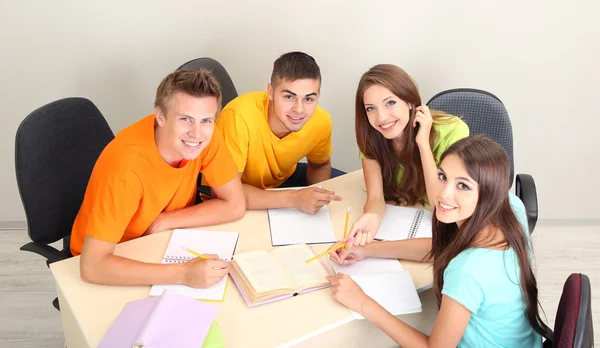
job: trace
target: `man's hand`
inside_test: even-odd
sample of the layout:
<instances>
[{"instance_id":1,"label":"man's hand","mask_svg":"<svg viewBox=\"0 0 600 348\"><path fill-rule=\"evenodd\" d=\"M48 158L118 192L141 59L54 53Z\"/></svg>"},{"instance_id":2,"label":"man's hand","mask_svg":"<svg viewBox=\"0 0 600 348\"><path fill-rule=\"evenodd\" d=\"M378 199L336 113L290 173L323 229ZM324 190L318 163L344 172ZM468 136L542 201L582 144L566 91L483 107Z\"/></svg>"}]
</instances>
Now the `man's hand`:
<instances>
[{"instance_id":1,"label":"man's hand","mask_svg":"<svg viewBox=\"0 0 600 348\"><path fill-rule=\"evenodd\" d=\"M341 201L343 197L336 195L335 192L316 187L308 187L310 188L301 189L295 192L294 193L294 207L306 213L315 214L323 205L327 205L333 200L337 201Z\"/></svg>"},{"instance_id":2,"label":"man's hand","mask_svg":"<svg viewBox=\"0 0 600 348\"><path fill-rule=\"evenodd\" d=\"M185 285L196 288L207 288L215 284L225 276L227 275L229 270L227 263L219 259L217 255L204 255L210 258L207 260L197 257L185 263L185 276L184 281Z\"/></svg>"}]
</instances>

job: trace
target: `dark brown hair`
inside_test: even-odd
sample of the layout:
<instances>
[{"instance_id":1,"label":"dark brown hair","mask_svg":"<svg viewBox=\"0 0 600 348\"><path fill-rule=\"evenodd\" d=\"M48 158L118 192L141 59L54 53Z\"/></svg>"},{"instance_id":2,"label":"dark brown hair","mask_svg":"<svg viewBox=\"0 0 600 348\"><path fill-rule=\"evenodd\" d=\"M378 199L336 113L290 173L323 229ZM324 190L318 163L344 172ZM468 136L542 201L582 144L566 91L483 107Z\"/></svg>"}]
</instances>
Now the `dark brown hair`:
<instances>
[{"instance_id":1,"label":"dark brown hair","mask_svg":"<svg viewBox=\"0 0 600 348\"><path fill-rule=\"evenodd\" d=\"M209 70L205 69L189 70L176 71L166 76L161 82L156 92L156 96L154 106L160 108L166 116L171 97L177 92L181 92L194 97L215 97L217 100L218 110L220 110L222 101L222 93L219 83Z\"/></svg>"},{"instance_id":2,"label":"dark brown hair","mask_svg":"<svg viewBox=\"0 0 600 348\"><path fill-rule=\"evenodd\" d=\"M303 52L290 52L282 55L274 62L273 70L271 78L271 85L275 86L282 80L295 81L301 79L314 79L321 82L321 78L320 69L313 57Z\"/></svg>"},{"instance_id":3,"label":"dark brown hair","mask_svg":"<svg viewBox=\"0 0 600 348\"><path fill-rule=\"evenodd\" d=\"M384 200L407 205L423 204L426 193L425 182L419 150L415 140L417 133L416 129L411 126L415 117L415 111L414 107L410 109L409 121L403 131L401 151L397 151L392 141L387 139L370 125L365 109L363 96L366 89L374 85L379 85L388 89L396 96L410 105L421 106L421 100L416 83L405 71L395 65L381 64L373 67L361 77L356 93L355 116L355 127L357 143L360 151L368 158L376 160L382 169ZM434 124L447 123L454 118L440 111L431 110ZM402 179L398 184L397 176L400 163L404 166L404 173ZM432 128L430 135L430 145L433 149L435 132Z\"/></svg>"},{"instance_id":4,"label":"dark brown hair","mask_svg":"<svg viewBox=\"0 0 600 348\"><path fill-rule=\"evenodd\" d=\"M543 337L550 338L550 329L544 323L540 317L538 309L538 295L537 282L531 266L530 259L531 251L524 231L511 208L508 194L510 186L510 167L508 155L499 144L482 135L477 135L459 140L448 148L441 157L442 160L451 154L459 157L463 162L469 176L477 182L479 189L477 205L471 217L464 222L461 229L456 223L445 224L437 220L434 210L432 238L432 248L430 256L433 257L434 290L439 306L441 302L441 293L444 283L443 275L445 270L452 259L465 250L472 247L503 247L512 248L516 255L519 263L520 273L519 279L523 299L526 305L525 313L532 328ZM502 233L504 240L491 246L490 240L494 235L489 238L477 241L478 234L487 227L493 227Z\"/></svg>"}]
</instances>

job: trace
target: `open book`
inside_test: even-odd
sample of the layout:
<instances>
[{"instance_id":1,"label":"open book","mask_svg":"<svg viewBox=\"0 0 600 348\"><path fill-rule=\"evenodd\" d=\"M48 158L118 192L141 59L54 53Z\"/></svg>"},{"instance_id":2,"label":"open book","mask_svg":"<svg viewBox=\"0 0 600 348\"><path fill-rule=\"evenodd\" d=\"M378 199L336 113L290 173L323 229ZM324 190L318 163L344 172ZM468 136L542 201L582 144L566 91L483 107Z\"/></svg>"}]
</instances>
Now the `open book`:
<instances>
[{"instance_id":1,"label":"open book","mask_svg":"<svg viewBox=\"0 0 600 348\"><path fill-rule=\"evenodd\" d=\"M165 291L161 296L129 302L124 307L103 338L98 347L103 348L160 347L223 347L224 343L217 324L214 320L218 307L182 296L170 291Z\"/></svg>"},{"instance_id":2,"label":"open book","mask_svg":"<svg viewBox=\"0 0 600 348\"><path fill-rule=\"evenodd\" d=\"M400 240L416 238L432 238L432 212L422 208L402 207L387 204L386 207L386 212L382 220L379 228L375 236L376 240Z\"/></svg>"},{"instance_id":3,"label":"open book","mask_svg":"<svg viewBox=\"0 0 600 348\"><path fill-rule=\"evenodd\" d=\"M301 293L320 289L330 286L326 278L330 273L321 259L305 264L303 262L314 256L315 252L312 247L302 244L274 248L269 251L255 251L237 254L230 265L230 273L236 285L249 306L261 304L295 296Z\"/></svg>"},{"instance_id":4,"label":"open book","mask_svg":"<svg viewBox=\"0 0 600 348\"><path fill-rule=\"evenodd\" d=\"M185 247L202 254L216 254L223 260L227 262L231 260L235 251L239 234L235 232L213 231L174 229L161 263L181 263L186 262L196 257L184 249ZM160 296L164 290L172 290L179 294L196 299L219 301L223 301L227 284L228 277L226 276L211 287L206 289L194 288L183 285L170 284L166 285L153 285L150 291L150 296Z\"/></svg>"},{"instance_id":5,"label":"open book","mask_svg":"<svg viewBox=\"0 0 600 348\"><path fill-rule=\"evenodd\" d=\"M404 270L401 264L394 259L367 258L349 265L341 265L331 262L332 266L337 273L342 273L347 274L361 287L364 292L389 312L394 315L421 312L422 306L410 273ZM355 319L365 319L359 314L353 311L352 314Z\"/></svg>"}]
</instances>

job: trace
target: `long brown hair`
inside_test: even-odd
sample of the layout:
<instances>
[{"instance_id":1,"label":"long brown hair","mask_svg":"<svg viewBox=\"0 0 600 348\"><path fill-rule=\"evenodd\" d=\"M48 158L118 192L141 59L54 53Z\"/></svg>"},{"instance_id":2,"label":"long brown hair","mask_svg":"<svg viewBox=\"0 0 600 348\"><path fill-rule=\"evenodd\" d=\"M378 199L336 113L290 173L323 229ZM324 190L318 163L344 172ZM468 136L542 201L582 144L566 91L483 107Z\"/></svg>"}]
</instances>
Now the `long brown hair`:
<instances>
[{"instance_id":1,"label":"long brown hair","mask_svg":"<svg viewBox=\"0 0 600 348\"><path fill-rule=\"evenodd\" d=\"M485 227L492 226L502 233L504 239L494 246L506 246L513 249L518 259L520 270L520 285L523 298L526 305L525 313L532 328L545 338L550 338L550 329L544 323L540 317L538 309L538 295L537 282L530 263L530 255L531 251L524 230L513 212L509 202L508 194L510 186L510 168L509 159L503 148L497 143L482 135L476 135L458 141L448 148L442 156L441 160L451 154L457 155L463 162L468 173L479 185L478 203L472 216L465 221L460 229L456 223L446 224L438 221L434 212L432 238L432 250L434 279L433 286L439 306L441 302L441 293L444 283L443 274L450 261L460 253L468 248L491 246L488 240L477 242L476 237Z\"/></svg>"},{"instance_id":2,"label":"long brown hair","mask_svg":"<svg viewBox=\"0 0 600 348\"><path fill-rule=\"evenodd\" d=\"M355 127L357 143L360 151L368 158L376 160L382 169L384 200L407 205L423 204L426 193L425 181L418 147L415 141L417 130L412 127L416 112L414 106L421 106L421 100L416 83L405 71L395 65L381 64L371 68L361 77L356 93L355 116ZM413 107L410 111L409 120L403 131L401 150L397 152L392 140L387 139L370 125L365 109L363 96L366 89L374 85L379 85L388 89L396 96ZM443 112L431 110L434 124L446 123L453 118ZM404 174L401 181L397 181L399 165L404 165ZM430 145L433 150L435 132L432 128L429 138Z\"/></svg>"}]
</instances>

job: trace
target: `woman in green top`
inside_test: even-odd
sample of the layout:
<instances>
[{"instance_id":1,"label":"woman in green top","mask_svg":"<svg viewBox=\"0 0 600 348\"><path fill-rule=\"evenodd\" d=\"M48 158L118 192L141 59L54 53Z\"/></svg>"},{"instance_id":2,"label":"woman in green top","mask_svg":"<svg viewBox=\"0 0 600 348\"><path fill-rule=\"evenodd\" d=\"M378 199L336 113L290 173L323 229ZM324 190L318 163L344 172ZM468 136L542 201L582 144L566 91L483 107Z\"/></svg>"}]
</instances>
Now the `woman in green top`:
<instances>
[{"instance_id":1,"label":"woman in green top","mask_svg":"<svg viewBox=\"0 0 600 348\"><path fill-rule=\"evenodd\" d=\"M457 141L443 155L433 191L428 192L434 209L432 239L427 239L430 247L421 249L410 246L407 240L369 243L365 246L353 246L330 253L331 261L342 264L349 264L373 257L420 261L427 258L433 261L433 290L436 295L439 311L430 335L426 336L394 316L363 292L349 276L341 273L327 278L332 284L332 298L365 317L403 347L517 347L542 348L542 337L550 338L550 330L539 316L537 282L531 266L531 250L528 239L524 209L519 209L521 218L515 214L515 205L521 202L517 197L508 195L510 166L507 154L500 145L480 134Z\"/></svg>"},{"instance_id":2,"label":"woman in green top","mask_svg":"<svg viewBox=\"0 0 600 348\"><path fill-rule=\"evenodd\" d=\"M413 79L403 70L395 65L381 64L373 67L363 75L359 83L356 95L355 118L356 137L362 160L362 164L367 192L367 200L364 206L364 213L351 227L349 236L355 236L355 245L363 245L373 240L386 210L385 202L389 201L402 205L428 204L429 200L426 194L437 177L437 164L442 153L455 142L469 135L468 126L457 117L433 110L422 104L418 89Z\"/></svg>"}]
</instances>

